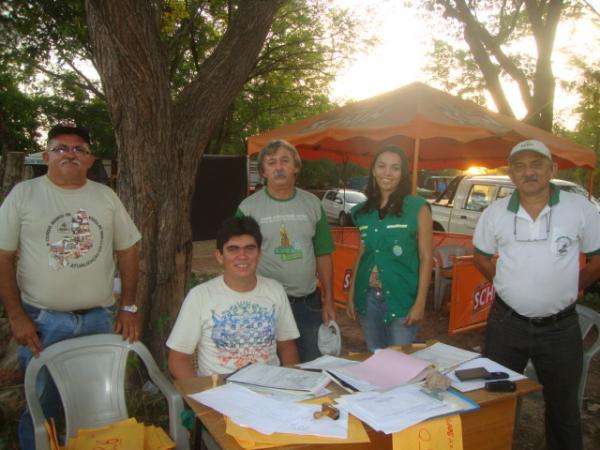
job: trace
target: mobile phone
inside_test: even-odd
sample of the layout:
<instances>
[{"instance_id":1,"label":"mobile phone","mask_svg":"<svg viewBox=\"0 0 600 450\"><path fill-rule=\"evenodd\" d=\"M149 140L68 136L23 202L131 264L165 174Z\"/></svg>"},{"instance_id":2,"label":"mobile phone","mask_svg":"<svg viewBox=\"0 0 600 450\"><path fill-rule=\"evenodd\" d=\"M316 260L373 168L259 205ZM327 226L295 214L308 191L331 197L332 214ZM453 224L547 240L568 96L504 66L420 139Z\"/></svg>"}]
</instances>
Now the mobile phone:
<instances>
[{"instance_id":1,"label":"mobile phone","mask_svg":"<svg viewBox=\"0 0 600 450\"><path fill-rule=\"evenodd\" d=\"M460 370L456 370L455 373L456 377L461 381L465 381L477 379L485 379L491 374L488 370L483 367L478 367L476 368L464 369Z\"/></svg>"},{"instance_id":2,"label":"mobile phone","mask_svg":"<svg viewBox=\"0 0 600 450\"><path fill-rule=\"evenodd\" d=\"M499 371L495 371L497 372L489 372L489 375L484 379L489 380L500 380L509 378L509 374L505 372Z\"/></svg>"},{"instance_id":3,"label":"mobile phone","mask_svg":"<svg viewBox=\"0 0 600 450\"><path fill-rule=\"evenodd\" d=\"M514 392L516 389L516 384L509 380L502 380L500 381L493 381L485 383L485 389L490 392Z\"/></svg>"}]
</instances>

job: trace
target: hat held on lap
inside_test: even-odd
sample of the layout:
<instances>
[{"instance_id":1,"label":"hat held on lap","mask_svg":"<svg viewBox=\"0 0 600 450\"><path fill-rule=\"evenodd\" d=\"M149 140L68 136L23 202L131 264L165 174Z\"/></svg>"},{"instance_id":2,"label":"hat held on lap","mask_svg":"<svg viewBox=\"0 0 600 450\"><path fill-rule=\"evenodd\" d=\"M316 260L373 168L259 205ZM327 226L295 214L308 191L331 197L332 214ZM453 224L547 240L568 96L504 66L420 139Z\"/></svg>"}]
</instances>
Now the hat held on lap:
<instances>
[{"instance_id":1,"label":"hat held on lap","mask_svg":"<svg viewBox=\"0 0 600 450\"><path fill-rule=\"evenodd\" d=\"M341 333L338 324L332 320L325 324L321 324L318 333L318 348L322 355L326 355L339 356L341 352Z\"/></svg>"},{"instance_id":2,"label":"hat held on lap","mask_svg":"<svg viewBox=\"0 0 600 450\"><path fill-rule=\"evenodd\" d=\"M549 159L553 159L550 151L546 145L540 141L536 140L526 140L514 146L508 158L510 160L514 156L519 153L523 151L531 151L539 154Z\"/></svg>"}]
</instances>

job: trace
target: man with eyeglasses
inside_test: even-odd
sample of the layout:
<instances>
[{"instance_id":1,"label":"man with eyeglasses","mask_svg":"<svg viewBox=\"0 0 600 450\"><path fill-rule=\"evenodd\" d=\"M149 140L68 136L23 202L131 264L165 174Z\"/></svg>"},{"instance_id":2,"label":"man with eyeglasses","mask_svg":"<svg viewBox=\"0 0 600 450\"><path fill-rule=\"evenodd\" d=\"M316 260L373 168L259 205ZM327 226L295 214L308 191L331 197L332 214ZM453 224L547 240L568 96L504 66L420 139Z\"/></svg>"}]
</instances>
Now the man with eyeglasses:
<instances>
[{"instance_id":1,"label":"man with eyeglasses","mask_svg":"<svg viewBox=\"0 0 600 450\"><path fill-rule=\"evenodd\" d=\"M583 449L578 394L578 390L582 367L582 339L575 307L579 291L593 283L600 275L600 216L594 206L580 195L563 191L549 181L556 175L557 167L548 148L538 140L527 140L515 146L509 155L509 176L517 188L512 195L493 202L480 217L473 238L475 253L474 262L483 275L493 282L497 294L488 318L485 347L485 356L519 372L523 372L530 358L543 388L546 409L546 443L548 449ZM581 269L579 264L580 252L585 254L588 263ZM497 254L497 263L492 262Z\"/></svg>"},{"instance_id":2,"label":"man with eyeglasses","mask_svg":"<svg viewBox=\"0 0 600 450\"><path fill-rule=\"evenodd\" d=\"M86 176L95 159L90 150L90 136L87 129L68 124L54 126L49 132L47 149L42 156L48 167L47 175L20 183L9 194L0 207L0 297L5 307L13 335L19 345L19 361L24 371L31 359L53 343L74 337L115 331L130 341L139 339L139 326L135 302L138 273L138 257L137 244L141 235L115 193L107 186L88 180ZM47 371L43 371L38 378L37 389L46 417L62 418L58 393ZM19 438L22 449L35 449L31 419L26 409L19 424ZM114 316L113 282L115 271L114 254L117 258L122 286L118 313Z\"/></svg>"}]
</instances>

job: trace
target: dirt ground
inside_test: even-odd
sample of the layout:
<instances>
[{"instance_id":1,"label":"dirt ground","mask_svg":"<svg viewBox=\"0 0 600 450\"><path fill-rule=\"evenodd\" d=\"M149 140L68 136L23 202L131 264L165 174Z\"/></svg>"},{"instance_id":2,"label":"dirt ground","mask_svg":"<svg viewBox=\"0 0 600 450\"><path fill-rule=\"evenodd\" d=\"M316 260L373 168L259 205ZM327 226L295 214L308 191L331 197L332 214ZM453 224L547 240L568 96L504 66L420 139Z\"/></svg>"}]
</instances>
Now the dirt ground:
<instances>
[{"instance_id":1,"label":"dirt ground","mask_svg":"<svg viewBox=\"0 0 600 450\"><path fill-rule=\"evenodd\" d=\"M523 398L516 427L513 448L517 450L537 450L545 448L544 441L544 417L543 400L541 394L533 394ZM441 310L436 312L432 310L433 299L431 290L425 320L420 327L417 337L418 340L434 339L452 345L466 349L477 351L481 351L484 342L483 331L475 331L449 337L447 330L449 317L448 298ZM600 355L592 361L589 371L582 415L584 439L584 449L589 450L595 450L600 448ZM343 345L343 352L358 352L367 351L359 324L347 318L341 308L338 312L338 323L342 331ZM214 246L214 241L194 242L193 270L199 275L206 273L220 273L220 268L213 258ZM595 339L594 334L587 342Z\"/></svg>"}]
</instances>

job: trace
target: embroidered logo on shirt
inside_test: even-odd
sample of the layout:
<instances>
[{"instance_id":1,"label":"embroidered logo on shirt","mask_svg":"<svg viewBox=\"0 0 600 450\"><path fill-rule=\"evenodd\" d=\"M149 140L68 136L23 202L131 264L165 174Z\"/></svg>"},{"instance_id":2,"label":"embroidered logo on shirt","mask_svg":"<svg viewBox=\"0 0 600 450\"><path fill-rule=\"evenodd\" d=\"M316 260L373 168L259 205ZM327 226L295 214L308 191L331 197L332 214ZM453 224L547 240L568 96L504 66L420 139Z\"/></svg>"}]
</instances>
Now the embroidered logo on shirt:
<instances>
[{"instance_id":1,"label":"embroidered logo on shirt","mask_svg":"<svg viewBox=\"0 0 600 450\"><path fill-rule=\"evenodd\" d=\"M391 228L408 228L408 224L389 224L391 225L387 225L386 228L390 229Z\"/></svg>"},{"instance_id":2,"label":"embroidered logo on shirt","mask_svg":"<svg viewBox=\"0 0 600 450\"><path fill-rule=\"evenodd\" d=\"M99 222L81 207L75 214L67 213L55 217L47 228L45 238L49 253L49 266L56 270L68 268L81 268L92 264L97 258L103 245L104 235L103 229ZM93 242L99 238L99 242Z\"/></svg>"},{"instance_id":3,"label":"embroidered logo on shirt","mask_svg":"<svg viewBox=\"0 0 600 450\"><path fill-rule=\"evenodd\" d=\"M572 244L572 239L567 236L561 236L556 239L556 245L557 253L559 256L563 256L567 254L569 250L569 248Z\"/></svg>"},{"instance_id":4,"label":"embroidered logo on shirt","mask_svg":"<svg viewBox=\"0 0 600 450\"><path fill-rule=\"evenodd\" d=\"M280 225L280 246L275 248L273 252L277 255L280 255L282 261L287 261L299 259L303 259L303 255L301 245L298 241L294 241L292 245L285 223Z\"/></svg>"}]
</instances>

